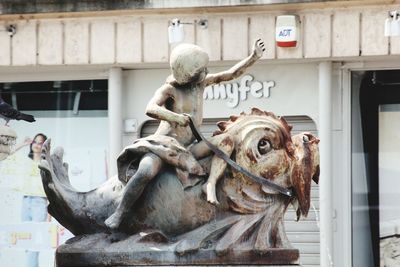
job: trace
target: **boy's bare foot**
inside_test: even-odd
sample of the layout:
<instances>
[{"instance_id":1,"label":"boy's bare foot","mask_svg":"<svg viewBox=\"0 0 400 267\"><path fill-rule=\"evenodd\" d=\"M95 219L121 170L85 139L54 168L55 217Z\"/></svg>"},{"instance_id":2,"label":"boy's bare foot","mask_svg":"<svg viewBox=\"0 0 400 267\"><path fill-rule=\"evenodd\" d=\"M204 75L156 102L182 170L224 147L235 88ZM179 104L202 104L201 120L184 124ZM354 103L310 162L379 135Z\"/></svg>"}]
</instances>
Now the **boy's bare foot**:
<instances>
[{"instance_id":1,"label":"boy's bare foot","mask_svg":"<svg viewBox=\"0 0 400 267\"><path fill-rule=\"evenodd\" d=\"M115 211L112 215L105 220L105 224L111 229L117 229L119 226L121 222L122 218L122 213L116 212Z\"/></svg>"},{"instance_id":2,"label":"boy's bare foot","mask_svg":"<svg viewBox=\"0 0 400 267\"><path fill-rule=\"evenodd\" d=\"M216 185L209 182L208 182L203 185L203 191L207 196L207 201L211 203L211 204L218 205L219 203L216 196L216 188L215 190Z\"/></svg>"}]
</instances>

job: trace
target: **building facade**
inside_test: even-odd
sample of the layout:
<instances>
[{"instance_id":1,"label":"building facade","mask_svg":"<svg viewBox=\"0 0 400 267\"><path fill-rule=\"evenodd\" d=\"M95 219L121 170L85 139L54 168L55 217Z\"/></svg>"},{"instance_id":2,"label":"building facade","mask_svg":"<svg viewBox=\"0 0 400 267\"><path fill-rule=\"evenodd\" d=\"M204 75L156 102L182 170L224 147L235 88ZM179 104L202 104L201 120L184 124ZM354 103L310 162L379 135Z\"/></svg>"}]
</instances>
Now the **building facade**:
<instances>
[{"instance_id":1,"label":"building facade","mask_svg":"<svg viewBox=\"0 0 400 267\"><path fill-rule=\"evenodd\" d=\"M4 84L24 82L107 79L108 83L108 128L110 175L115 172L115 159L123 147L142 135L151 132L152 122L143 114L148 100L169 74L169 54L174 45L168 42L168 28L172 19L179 18L184 24L184 42L199 44L210 55L210 72L227 69L236 62L248 56L254 39L261 38L265 43L265 54L246 76L228 85L208 89L205 96L204 119L210 126L219 119L248 110L254 106L287 117L296 130L315 131L321 140L321 174L319 186L313 187L312 196L315 212L310 212L310 218L297 223L288 217L286 226L293 244L301 249L303 266L376 266L381 259L379 247L379 214L372 211L379 203L379 191L373 184L379 184L368 166L375 164L364 160L368 155L365 141L379 142L366 137L364 109L368 109L359 98L363 93L376 85L377 81L388 79L393 83L400 78L400 37L384 36L384 24L389 12L399 8L399 0L375 0L349 1L266 1L230 1L230 5L225 5L224 1L189 1L181 8L179 1L147 1L141 4L136 1L129 6L117 5L108 8L99 1L97 6L89 3L79 6L37 4L36 8L15 6L5 3L0 18L0 44L0 82ZM275 42L276 16L288 14L299 16L300 38L295 48L278 47ZM388 90L388 98L393 100L378 105L397 104L396 96ZM251 91L252 83L255 87L262 86L262 91ZM197 24L202 20L207 20L207 26ZM10 25L15 26L15 33L10 33ZM378 132L380 125L370 124ZM240 86L249 87L239 91ZM381 110L393 110L388 107Z\"/></svg>"}]
</instances>

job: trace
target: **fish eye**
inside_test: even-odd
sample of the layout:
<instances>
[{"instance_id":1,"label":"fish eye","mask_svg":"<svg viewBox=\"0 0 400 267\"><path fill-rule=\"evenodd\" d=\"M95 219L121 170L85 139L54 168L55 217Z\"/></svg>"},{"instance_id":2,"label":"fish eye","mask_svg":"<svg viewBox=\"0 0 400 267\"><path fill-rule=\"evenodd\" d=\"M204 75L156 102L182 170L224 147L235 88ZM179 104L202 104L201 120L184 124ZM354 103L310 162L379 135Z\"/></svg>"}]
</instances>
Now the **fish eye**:
<instances>
[{"instance_id":1,"label":"fish eye","mask_svg":"<svg viewBox=\"0 0 400 267\"><path fill-rule=\"evenodd\" d=\"M270 141L266 139L261 139L258 144L258 149L259 153L263 155L264 154L269 153L267 152L271 151L272 147Z\"/></svg>"}]
</instances>

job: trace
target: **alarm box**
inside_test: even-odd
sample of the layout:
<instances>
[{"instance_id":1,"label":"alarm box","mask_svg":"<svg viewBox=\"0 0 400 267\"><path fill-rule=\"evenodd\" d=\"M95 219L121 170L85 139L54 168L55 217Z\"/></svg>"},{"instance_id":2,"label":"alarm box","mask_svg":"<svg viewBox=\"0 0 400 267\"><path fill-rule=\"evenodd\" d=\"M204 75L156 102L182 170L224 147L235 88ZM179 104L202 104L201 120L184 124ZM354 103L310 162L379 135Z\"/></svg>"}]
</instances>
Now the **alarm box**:
<instances>
[{"instance_id":1,"label":"alarm box","mask_svg":"<svg viewBox=\"0 0 400 267\"><path fill-rule=\"evenodd\" d=\"M299 39L300 31L300 21L299 16L295 15L280 15L282 16L277 16L276 21L276 43L278 47L296 47Z\"/></svg>"}]
</instances>

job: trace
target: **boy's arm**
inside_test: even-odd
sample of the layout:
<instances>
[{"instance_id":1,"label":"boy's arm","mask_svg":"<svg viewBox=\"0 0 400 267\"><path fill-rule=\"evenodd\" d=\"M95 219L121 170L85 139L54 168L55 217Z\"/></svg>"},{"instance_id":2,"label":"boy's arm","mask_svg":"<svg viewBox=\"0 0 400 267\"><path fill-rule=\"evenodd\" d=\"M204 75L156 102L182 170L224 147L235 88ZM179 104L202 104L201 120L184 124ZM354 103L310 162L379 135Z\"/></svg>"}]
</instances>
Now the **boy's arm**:
<instances>
[{"instance_id":1,"label":"boy's arm","mask_svg":"<svg viewBox=\"0 0 400 267\"><path fill-rule=\"evenodd\" d=\"M257 39L254 43L253 48L251 55L241 61L228 70L213 74L208 74L205 79L205 86L225 81L229 81L236 78L240 76L245 72L247 68L254 64L262 55L265 50L264 44L261 39Z\"/></svg>"},{"instance_id":2,"label":"boy's arm","mask_svg":"<svg viewBox=\"0 0 400 267\"><path fill-rule=\"evenodd\" d=\"M168 100L175 101L175 96L174 89L170 84L165 84L157 90L152 98L149 102L146 108L146 115L156 119L172 122L175 122L182 126L188 125L189 121L188 117L174 112L169 110L165 107Z\"/></svg>"}]
</instances>

